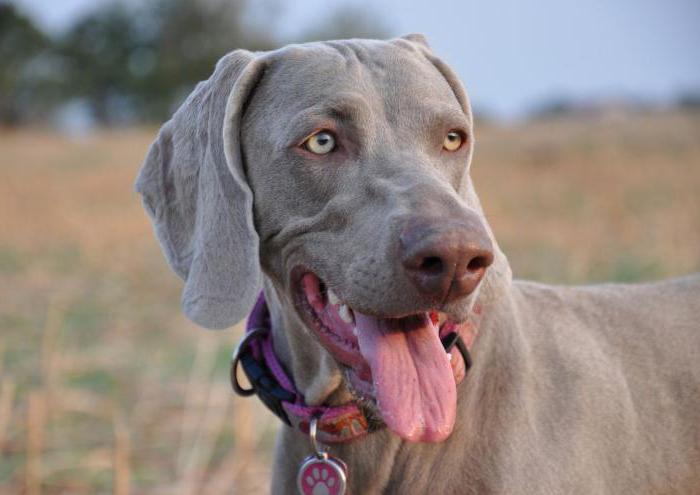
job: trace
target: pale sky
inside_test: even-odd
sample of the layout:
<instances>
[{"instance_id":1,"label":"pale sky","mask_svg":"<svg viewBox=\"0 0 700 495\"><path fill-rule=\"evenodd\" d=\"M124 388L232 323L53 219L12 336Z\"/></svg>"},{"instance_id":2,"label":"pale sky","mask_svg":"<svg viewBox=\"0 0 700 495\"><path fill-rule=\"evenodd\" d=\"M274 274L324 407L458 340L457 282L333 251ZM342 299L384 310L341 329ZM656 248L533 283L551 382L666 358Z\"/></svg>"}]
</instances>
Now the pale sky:
<instances>
[{"instance_id":1,"label":"pale sky","mask_svg":"<svg viewBox=\"0 0 700 495\"><path fill-rule=\"evenodd\" d=\"M335 8L342 5L358 5L378 14L393 33L422 32L427 36L435 52L453 66L465 84L475 106L502 117L518 117L546 98L561 97L576 99L634 97L661 102L672 101L679 92L700 92L700 1L696 0L466 0L419 1L415 0L355 0L339 2L328 0L276 0L283 10L273 28L289 37L316 23ZM15 3L49 29L60 30L82 13L110 0L16 0Z\"/></svg>"}]
</instances>

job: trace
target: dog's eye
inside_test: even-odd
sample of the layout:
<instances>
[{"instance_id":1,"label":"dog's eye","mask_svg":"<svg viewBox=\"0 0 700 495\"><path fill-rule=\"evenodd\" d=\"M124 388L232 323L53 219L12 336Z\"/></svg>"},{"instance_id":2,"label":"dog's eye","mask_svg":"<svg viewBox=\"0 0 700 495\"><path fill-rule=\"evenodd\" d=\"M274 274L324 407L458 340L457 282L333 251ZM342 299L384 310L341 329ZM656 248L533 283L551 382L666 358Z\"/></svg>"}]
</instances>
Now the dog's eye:
<instances>
[{"instance_id":1,"label":"dog's eye","mask_svg":"<svg viewBox=\"0 0 700 495\"><path fill-rule=\"evenodd\" d=\"M319 155L327 154L335 149L335 138L333 134L328 131L320 131L308 138L303 144L304 148L313 153Z\"/></svg>"},{"instance_id":2,"label":"dog's eye","mask_svg":"<svg viewBox=\"0 0 700 495\"><path fill-rule=\"evenodd\" d=\"M460 148L464 140L463 134L458 131L453 130L453 131L448 132L443 142L443 148L448 151L455 151Z\"/></svg>"}]
</instances>

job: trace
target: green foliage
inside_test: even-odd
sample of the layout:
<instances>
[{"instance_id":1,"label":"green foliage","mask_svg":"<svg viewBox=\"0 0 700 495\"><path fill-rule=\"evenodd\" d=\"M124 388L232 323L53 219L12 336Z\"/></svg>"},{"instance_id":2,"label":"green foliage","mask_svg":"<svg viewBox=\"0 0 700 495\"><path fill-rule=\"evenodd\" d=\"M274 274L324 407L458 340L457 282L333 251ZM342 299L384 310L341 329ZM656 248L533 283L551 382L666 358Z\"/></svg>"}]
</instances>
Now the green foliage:
<instances>
[{"instance_id":1,"label":"green foliage","mask_svg":"<svg viewBox=\"0 0 700 495\"><path fill-rule=\"evenodd\" d=\"M44 117L60 104L70 101L86 102L94 120L101 124L113 124L152 121L160 122L167 118L198 82L209 77L220 57L233 49L267 50L283 44L264 27L251 24L246 18L251 2L244 0L157 0L137 6L133 3L121 2L108 3L77 21L64 33L55 39L48 38L9 5L0 4L0 105L0 123L15 124ZM367 12L344 7L322 20L320 24L300 36L301 40L335 39L350 37L384 37L387 31L378 20ZM274 25L274 9L266 8L265 25Z\"/></svg>"},{"instance_id":2,"label":"green foliage","mask_svg":"<svg viewBox=\"0 0 700 495\"><path fill-rule=\"evenodd\" d=\"M663 271L657 260L651 259L644 259L637 256L632 256L625 254L616 258L611 270L610 277L613 281L618 282L630 283L647 281L656 279L662 277Z\"/></svg>"},{"instance_id":3,"label":"green foliage","mask_svg":"<svg viewBox=\"0 0 700 495\"><path fill-rule=\"evenodd\" d=\"M48 46L48 39L34 26L30 20L20 14L13 5L0 2L0 123L13 124L21 123L26 114L33 112L32 91L35 87L33 74L37 69L38 58L44 53Z\"/></svg>"},{"instance_id":4,"label":"green foliage","mask_svg":"<svg viewBox=\"0 0 700 495\"><path fill-rule=\"evenodd\" d=\"M359 9L349 6L342 6L337 11L332 11L328 17L324 19L317 25L312 27L300 36L300 41L312 41L355 38L374 39L386 37L389 30L382 20L373 13L364 9Z\"/></svg>"},{"instance_id":5,"label":"green foliage","mask_svg":"<svg viewBox=\"0 0 700 495\"><path fill-rule=\"evenodd\" d=\"M151 119L162 120L172 112L174 103L179 102L197 82L207 78L220 57L234 48L265 49L273 47L272 40L245 32L241 18L245 8L241 1L225 2L206 2L195 0L160 0L139 9L130 9L122 4L111 5L81 20L60 41L60 52L67 62L69 86L66 95L87 98L97 120L102 123Z\"/></svg>"},{"instance_id":6,"label":"green foliage","mask_svg":"<svg viewBox=\"0 0 700 495\"><path fill-rule=\"evenodd\" d=\"M10 247L0 245L0 275L10 275L19 272L22 268L24 260L23 261L20 253Z\"/></svg>"}]
</instances>

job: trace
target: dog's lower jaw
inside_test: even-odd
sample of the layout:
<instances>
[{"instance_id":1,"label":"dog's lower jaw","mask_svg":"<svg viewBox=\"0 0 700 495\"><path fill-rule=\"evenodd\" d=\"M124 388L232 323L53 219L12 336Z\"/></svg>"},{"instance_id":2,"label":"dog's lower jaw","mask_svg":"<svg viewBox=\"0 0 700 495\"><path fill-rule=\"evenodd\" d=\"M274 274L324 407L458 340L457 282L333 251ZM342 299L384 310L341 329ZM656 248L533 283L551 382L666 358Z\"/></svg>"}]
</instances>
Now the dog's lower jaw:
<instances>
[{"instance_id":1,"label":"dog's lower jaw","mask_svg":"<svg viewBox=\"0 0 700 495\"><path fill-rule=\"evenodd\" d=\"M266 279L264 288L265 296L270 314L274 348L276 355L284 367L290 374L297 389L304 397L306 404L314 406L324 404L335 406L350 402L354 397L346 386L342 371L329 352L319 344L301 320L288 298L279 296L277 289L270 280Z\"/></svg>"},{"instance_id":2,"label":"dog's lower jaw","mask_svg":"<svg viewBox=\"0 0 700 495\"><path fill-rule=\"evenodd\" d=\"M272 321L273 342L276 354L285 368L291 372L295 384L307 404L313 406L322 405L339 406L354 401L363 412L368 421L371 431L376 431L384 425L373 401L365 398L365 394L353 387L349 368L341 368L329 352L319 344L291 306L284 306L273 284L268 281L265 287L265 295Z\"/></svg>"}]
</instances>

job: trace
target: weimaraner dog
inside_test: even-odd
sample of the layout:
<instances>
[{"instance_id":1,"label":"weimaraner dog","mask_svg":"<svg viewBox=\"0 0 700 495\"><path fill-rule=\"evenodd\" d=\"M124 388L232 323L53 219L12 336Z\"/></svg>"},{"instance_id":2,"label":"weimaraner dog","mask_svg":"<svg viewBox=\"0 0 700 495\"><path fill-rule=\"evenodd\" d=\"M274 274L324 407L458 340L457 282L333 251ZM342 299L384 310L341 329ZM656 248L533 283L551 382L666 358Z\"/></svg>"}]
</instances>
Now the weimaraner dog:
<instances>
[{"instance_id":1,"label":"weimaraner dog","mask_svg":"<svg viewBox=\"0 0 700 495\"><path fill-rule=\"evenodd\" d=\"M243 320L253 307L263 327L251 329L253 337L266 336L248 356L270 368L288 398L280 415L290 423L279 431L272 482L272 493L341 493L343 481L352 494L700 494L700 277L696 275L655 284L560 287L512 280L510 268L486 221L468 171L475 143L472 116L466 93L452 70L433 54L422 35L412 35L388 41L352 40L294 45L270 52L233 51L221 60L209 80L201 82L153 142L136 184L170 266L185 282L181 304L189 318L207 328L226 328ZM321 464L299 475L306 458ZM310 444L311 431L318 435L318 457ZM461 345L447 346L448 336Z\"/></svg>"}]
</instances>

